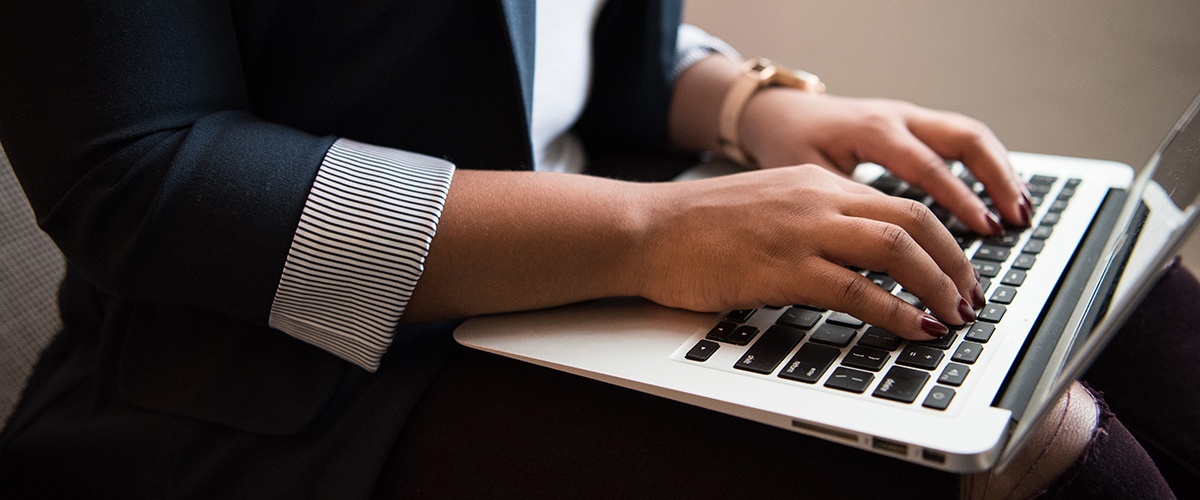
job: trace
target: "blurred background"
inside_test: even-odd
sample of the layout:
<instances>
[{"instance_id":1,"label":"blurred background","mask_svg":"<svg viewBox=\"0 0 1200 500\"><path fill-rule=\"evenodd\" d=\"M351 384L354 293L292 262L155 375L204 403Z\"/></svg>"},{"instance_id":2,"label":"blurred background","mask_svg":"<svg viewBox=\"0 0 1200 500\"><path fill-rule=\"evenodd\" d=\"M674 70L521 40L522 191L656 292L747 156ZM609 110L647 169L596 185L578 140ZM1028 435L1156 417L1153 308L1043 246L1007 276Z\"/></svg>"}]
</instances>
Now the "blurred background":
<instances>
[{"instance_id":1,"label":"blurred background","mask_svg":"<svg viewBox=\"0 0 1200 500\"><path fill-rule=\"evenodd\" d=\"M1011 150L1115 160L1141 168L1200 88L1200 0L1009 0L1002 2L947 0L872 1L860 0L688 0L684 19L733 44L745 57L762 56L818 74L836 95L896 97L930 107L962 112L987 122ZM1184 260L1194 269L1200 269L1200 236L1193 236L1183 250Z\"/></svg>"}]
</instances>

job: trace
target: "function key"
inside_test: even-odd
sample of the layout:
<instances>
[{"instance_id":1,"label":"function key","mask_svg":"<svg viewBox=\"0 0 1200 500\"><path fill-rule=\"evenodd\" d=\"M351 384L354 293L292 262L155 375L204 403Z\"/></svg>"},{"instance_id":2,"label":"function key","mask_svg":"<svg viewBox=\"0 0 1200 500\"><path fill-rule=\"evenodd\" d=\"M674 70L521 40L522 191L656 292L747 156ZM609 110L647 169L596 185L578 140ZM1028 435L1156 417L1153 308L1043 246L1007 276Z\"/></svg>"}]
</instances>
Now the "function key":
<instances>
[{"instance_id":1,"label":"function key","mask_svg":"<svg viewBox=\"0 0 1200 500\"><path fill-rule=\"evenodd\" d=\"M824 386L856 393L863 393L869 385L874 380L874 375L870 373L843 367L837 368L826 382Z\"/></svg>"},{"instance_id":2,"label":"function key","mask_svg":"<svg viewBox=\"0 0 1200 500\"><path fill-rule=\"evenodd\" d=\"M1045 225L1039 225L1033 232L1031 235L1031 238L1036 239L1046 239L1051 235L1053 230L1053 226Z\"/></svg>"},{"instance_id":3,"label":"function key","mask_svg":"<svg viewBox=\"0 0 1200 500\"><path fill-rule=\"evenodd\" d=\"M986 343L989 341L995 330L995 325L983 322L976 322L971 327L966 334L965 339L973 342Z\"/></svg>"},{"instance_id":4,"label":"function key","mask_svg":"<svg viewBox=\"0 0 1200 500\"><path fill-rule=\"evenodd\" d=\"M707 340L701 340L685 354L685 359L701 362L706 361L720 346L718 343Z\"/></svg>"},{"instance_id":5,"label":"function key","mask_svg":"<svg viewBox=\"0 0 1200 500\"><path fill-rule=\"evenodd\" d=\"M839 349L810 343L806 343L801 347L780 373L778 377L808 383L816 383L840 353Z\"/></svg>"},{"instance_id":6,"label":"function key","mask_svg":"<svg viewBox=\"0 0 1200 500\"><path fill-rule=\"evenodd\" d=\"M940 363L944 356L942 351L932 348L910 344L902 351L897 360L897 363L922 369L931 370L937 367Z\"/></svg>"},{"instance_id":7,"label":"function key","mask_svg":"<svg viewBox=\"0 0 1200 500\"><path fill-rule=\"evenodd\" d=\"M732 322L722 321L712 328L706 336L706 339L710 340L723 342L727 340L730 334L736 329L738 325Z\"/></svg>"},{"instance_id":8,"label":"function key","mask_svg":"<svg viewBox=\"0 0 1200 500\"><path fill-rule=\"evenodd\" d=\"M1060 221L1061 217L1061 212L1049 212L1042 218L1041 223L1044 226L1051 226L1055 225Z\"/></svg>"},{"instance_id":9,"label":"function key","mask_svg":"<svg viewBox=\"0 0 1200 500\"><path fill-rule=\"evenodd\" d=\"M1030 239L1022 249L1022 253L1033 254L1038 254L1044 249L1045 241L1041 239Z\"/></svg>"},{"instance_id":10,"label":"function key","mask_svg":"<svg viewBox=\"0 0 1200 500\"><path fill-rule=\"evenodd\" d=\"M821 326L812 334L811 341L816 342L833 345L839 347L844 347L849 344L856 334L856 330L850 328L827 324Z\"/></svg>"},{"instance_id":11,"label":"function key","mask_svg":"<svg viewBox=\"0 0 1200 500\"><path fill-rule=\"evenodd\" d=\"M1022 285L1026 277L1026 272L1018 269L1011 269L1000 282L1004 285L1013 286L1018 286Z\"/></svg>"},{"instance_id":12,"label":"function key","mask_svg":"<svg viewBox=\"0 0 1200 500\"><path fill-rule=\"evenodd\" d=\"M1036 261L1036 257L1034 254L1022 252L1014 261L1012 267L1015 269L1026 270L1031 269ZM1040 239L1035 241L1041 241Z\"/></svg>"},{"instance_id":13,"label":"function key","mask_svg":"<svg viewBox=\"0 0 1200 500\"><path fill-rule=\"evenodd\" d=\"M929 393L923 402L921 406L941 411L946 409L955 395L954 389L941 386L934 386Z\"/></svg>"},{"instance_id":14,"label":"function key","mask_svg":"<svg viewBox=\"0 0 1200 500\"><path fill-rule=\"evenodd\" d=\"M811 329L821 319L822 315L820 312L796 307L789 307L777 320L775 324L804 329Z\"/></svg>"},{"instance_id":15,"label":"function key","mask_svg":"<svg viewBox=\"0 0 1200 500\"><path fill-rule=\"evenodd\" d=\"M797 344L804 338L805 333L801 330L784 326L775 325L767 329L762 336L742 357L734 366L735 368L763 374L768 374L773 371L791 350Z\"/></svg>"},{"instance_id":16,"label":"function key","mask_svg":"<svg viewBox=\"0 0 1200 500\"><path fill-rule=\"evenodd\" d=\"M942 372L938 379L938 383L955 386L961 386L970 371L969 367L965 365L956 363L948 363Z\"/></svg>"},{"instance_id":17,"label":"function key","mask_svg":"<svg viewBox=\"0 0 1200 500\"><path fill-rule=\"evenodd\" d=\"M983 308L977 316L979 320L995 323L1000 321L1006 311L1006 306L999 304L989 303Z\"/></svg>"},{"instance_id":18,"label":"function key","mask_svg":"<svg viewBox=\"0 0 1200 500\"><path fill-rule=\"evenodd\" d=\"M872 395L878 397L906 403L912 403L930 377L927 372L901 367L893 366L884 376Z\"/></svg>"},{"instance_id":19,"label":"function key","mask_svg":"<svg viewBox=\"0 0 1200 500\"><path fill-rule=\"evenodd\" d=\"M1010 304L1015 296L1017 291L1015 288L1004 286L1002 286L997 288L990 298L990 301L1000 304Z\"/></svg>"},{"instance_id":20,"label":"function key","mask_svg":"<svg viewBox=\"0 0 1200 500\"><path fill-rule=\"evenodd\" d=\"M1029 184L1037 186L1048 186L1052 184L1057 181L1057 177L1053 176L1039 175L1033 175L1029 180Z\"/></svg>"},{"instance_id":21,"label":"function key","mask_svg":"<svg viewBox=\"0 0 1200 500\"><path fill-rule=\"evenodd\" d=\"M984 349L982 345L971 342L963 342L956 350L952 357L952 360L959 363L974 364L978 359Z\"/></svg>"}]
</instances>

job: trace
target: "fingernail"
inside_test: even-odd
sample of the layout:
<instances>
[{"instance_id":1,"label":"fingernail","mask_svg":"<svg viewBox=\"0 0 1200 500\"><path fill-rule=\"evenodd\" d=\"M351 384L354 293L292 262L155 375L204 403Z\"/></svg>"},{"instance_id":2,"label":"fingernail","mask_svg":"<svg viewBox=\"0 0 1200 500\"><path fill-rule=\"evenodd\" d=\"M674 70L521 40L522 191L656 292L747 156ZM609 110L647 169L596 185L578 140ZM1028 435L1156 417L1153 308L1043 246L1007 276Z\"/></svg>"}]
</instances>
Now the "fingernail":
<instances>
[{"instance_id":1,"label":"fingernail","mask_svg":"<svg viewBox=\"0 0 1200 500\"><path fill-rule=\"evenodd\" d=\"M920 316L919 325L922 331L934 337L943 337L949 333L949 328L931 316L924 314Z\"/></svg>"},{"instance_id":2,"label":"fingernail","mask_svg":"<svg viewBox=\"0 0 1200 500\"><path fill-rule=\"evenodd\" d=\"M975 321L976 317L974 310L968 303L965 298L960 297L958 305L958 311L963 321L963 324L969 323Z\"/></svg>"},{"instance_id":3,"label":"fingernail","mask_svg":"<svg viewBox=\"0 0 1200 500\"><path fill-rule=\"evenodd\" d=\"M1030 227L1030 209L1024 204L1020 204L1018 207L1020 215L1021 221L1021 225L1024 227Z\"/></svg>"},{"instance_id":4,"label":"fingernail","mask_svg":"<svg viewBox=\"0 0 1200 500\"><path fill-rule=\"evenodd\" d=\"M979 309L983 308L986 304L986 300L981 285L977 279L977 281L971 292L972 298L974 308Z\"/></svg>"},{"instance_id":5,"label":"fingernail","mask_svg":"<svg viewBox=\"0 0 1200 500\"><path fill-rule=\"evenodd\" d=\"M998 235L1003 234L1004 230L1003 226L998 218L993 212L987 211L985 217L987 223L993 235Z\"/></svg>"},{"instance_id":6,"label":"fingernail","mask_svg":"<svg viewBox=\"0 0 1200 500\"><path fill-rule=\"evenodd\" d=\"M980 282L981 276L979 269L973 266L972 267L972 268L977 285L978 287Z\"/></svg>"},{"instance_id":7,"label":"fingernail","mask_svg":"<svg viewBox=\"0 0 1200 500\"><path fill-rule=\"evenodd\" d=\"M1024 205L1032 212L1033 206L1031 195L1028 189L1023 189L1021 193Z\"/></svg>"}]
</instances>

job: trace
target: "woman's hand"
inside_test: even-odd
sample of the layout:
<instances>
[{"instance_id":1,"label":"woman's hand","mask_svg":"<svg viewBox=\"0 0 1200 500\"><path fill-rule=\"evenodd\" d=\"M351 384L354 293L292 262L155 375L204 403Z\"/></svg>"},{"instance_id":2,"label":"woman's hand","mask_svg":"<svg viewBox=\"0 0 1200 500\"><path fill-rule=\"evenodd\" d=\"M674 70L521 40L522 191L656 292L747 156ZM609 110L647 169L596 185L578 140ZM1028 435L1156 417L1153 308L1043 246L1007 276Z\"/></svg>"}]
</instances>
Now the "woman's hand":
<instances>
[{"instance_id":1,"label":"woman's hand","mask_svg":"<svg viewBox=\"0 0 1200 500\"><path fill-rule=\"evenodd\" d=\"M1003 228L996 216L946 167L946 160L960 160L984 184L1002 217L1012 225L1029 226L1032 207L1027 188L1008 163L1006 149L985 124L956 113L929 110L906 102L877 99L860 99L811 94L787 88L771 88L760 91L748 102L739 125L743 147L765 167L813 163L847 174L862 162L874 162L891 170L901 179L926 191L972 229L981 234L1000 234Z\"/></svg>"},{"instance_id":2,"label":"woman's hand","mask_svg":"<svg viewBox=\"0 0 1200 500\"><path fill-rule=\"evenodd\" d=\"M641 268L641 295L668 306L706 311L775 305L810 304L845 312L908 339L928 339L946 334L945 324L963 324L976 319L971 306L981 307L985 300L970 262L928 208L913 201L887 196L814 164L750 172L704 180L645 186L652 206ZM919 297L941 322L878 287L847 265L886 272L907 290Z\"/></svg>"}]
</instances>

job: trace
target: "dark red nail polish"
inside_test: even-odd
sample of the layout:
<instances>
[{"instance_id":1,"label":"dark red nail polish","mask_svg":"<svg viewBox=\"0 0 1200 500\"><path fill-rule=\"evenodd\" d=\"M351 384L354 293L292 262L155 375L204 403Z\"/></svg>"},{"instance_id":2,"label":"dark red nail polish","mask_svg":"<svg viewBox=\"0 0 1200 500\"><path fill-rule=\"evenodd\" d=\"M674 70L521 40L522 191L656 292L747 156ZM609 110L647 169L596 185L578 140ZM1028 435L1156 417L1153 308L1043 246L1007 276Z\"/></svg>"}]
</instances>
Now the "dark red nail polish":
<instances>
[{"instance_id":1,"label":"dark red nail polish","mask_svg":"<svg viewBox=\"0 0 1200 500\"><path fill-rule=\"evenodd\" d=\"M1000 235L1004 233L1004 229L1000 221L996 215L992 212L988 211L985 216L986 221L993 235Z\"/></svg>"},{"instance_id":2,"label":"dark red nail polish","mask_svg":"<svg viewBox=\"0 0 1200 500\"><path fill-rule=\"evenodd\" d=\"M968 303L965 298L960 297L958 305L958 311L963 321L963 324L969 323L975 321L976 317L974 310Z\"/></svg>"},{"instance_id":3,"label":"dark red nail polish","mask_svg":"<svg viewBox=\"0 0 1200 500\"><path fill-rule=\"evenodd\" d=\"M929 315L922 315L919 321L919 325L922 331L934 337L943 337L949 333L948 327Z\"/></svg>"},{"instance_id":4,"label":"dark red nail polish","mask_svg":"<svg viewBox=\"0 0 1200 500\"><path fill-rule=\"evenodd\" d=\"M1020 215L1021 221L1021 225L1024 227L1029 227L1031 220L1030 213L1030 209L1024 204L1020 204L1018 207Z\"/></svg>"},{"instance_id":5,"label":"dark red nail polish","mask_svg":"<svg viewBox=\"0 0 1200 500\"><path fill-rule=\"evenodd\" d=\"M979 309L983 308L986 304L986 300L980 283L977 281L971 292L972 300L974 308Z\"/></svg>"}]
</instances>

